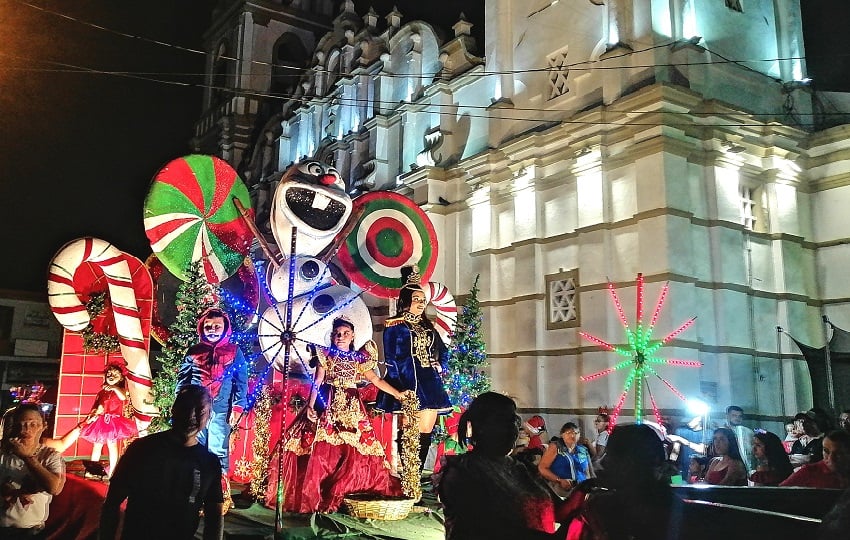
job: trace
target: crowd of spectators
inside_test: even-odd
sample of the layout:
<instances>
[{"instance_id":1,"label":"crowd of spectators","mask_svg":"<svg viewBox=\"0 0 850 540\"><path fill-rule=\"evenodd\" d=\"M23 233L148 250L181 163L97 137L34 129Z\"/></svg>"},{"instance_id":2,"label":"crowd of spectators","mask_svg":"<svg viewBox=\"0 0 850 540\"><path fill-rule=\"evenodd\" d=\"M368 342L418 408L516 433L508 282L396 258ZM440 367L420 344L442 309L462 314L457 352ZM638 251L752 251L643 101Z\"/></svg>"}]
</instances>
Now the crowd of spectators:
<instances>
[{"instance_id":1,"label":"crowd of spectators","mask_svg":"<svg viewBox=\"0 0 850 540\"><path fill-rule=\"evenodd\" d=\"M671 505L676 505L659 487L690 483L707 485L833 489L847 489L850 484L850 410L845 411L833 421L822 409L803 411L795 416L784 438L765 429L743 426L745 418L741 407L729 406L724 425L708 430L703 426L703 416L685 419L681 426L640 426L650 436L644 441L636 431L637 425L620 425L609 431L609 416L596 416L594 426L604 425L606 435L600 444L599 430L593 442L581 437L577 422L566 422L558 436L551 439L540 459L529 460L523 455L531 452L525 448L514 449L518 460L536 468L540 477L550 488L558 518L569 517L555 535L572 526L569 538L676 538L677 521ZM850 495L846 495L824 518L823 531L836 529L835 521L850 522ZM640 452L656 445L646 443L651 439L657 444L661 459L650 459ZM635 467L638 462L647 476L640 482L641 475L633 470L624 475L623 466ZM604 519L606 510L619 512L617 520ZM616 444L628 440L627 453ZM590 463L585 467L582 455L590 455ZM644 508L650 500L658 503L652 508ZM650 476L660 482L656 486L647 480ZM638 492L646 495L655 491L654 497L638 496ZM626 510L630 508L642 509L636 513ZM633 480L623 485L624 477ZM653 516L648 521L640 516Z\"/></svg>"},{"instance_id":2,"label":"crowd of spectators","mask_svg":"<svg viewBox=\"0 0 850 540\"><path fill-rule=\"evenodd\" d=\"M740 407L729 407L726 425L704 432L701 422L686 422L678 429L652 423L615 425L606 413L595 416L593 440L583 437L578 421L565 422L556 436L546 439L545 420L538 414L523 423L513 398L491 391L476 397L459 419L458 442L469 451L443 458L441 470L433 476L434 488L445 513L446 539L627 539L642 540L682 538L683 500L675 496L674 484L685 483L727 486L760 486L846 490L850 485L850 410L833 421L822 411L813 409L796 415L786 441L768 430L744 427ZM153 529L145 517L152 512L145 501L161 500L162 485L173 500L169 512L157 511L162 534L169 530L194 534L201 516L205 516L204 538L221 538L223 522L219 463L198 441L196 435L209 418L210 396L201 387L190 387L179 393L173 412L174 429L135 441L117 466L102 513L101 530L111 539L118 528L118 507L127 500L123 538L134 530L146 537ZM0 451L0 538L45 538L43 531L53 497L62 492L65 476L60 441L42 438L46 425L38 407L26 404L9 412L4 419ZM850 495L843 496L831 511L824 510L823 539L849 522ZM741 453L742 438L751 439L748 453Z\"/></svg>"}]
</instances>

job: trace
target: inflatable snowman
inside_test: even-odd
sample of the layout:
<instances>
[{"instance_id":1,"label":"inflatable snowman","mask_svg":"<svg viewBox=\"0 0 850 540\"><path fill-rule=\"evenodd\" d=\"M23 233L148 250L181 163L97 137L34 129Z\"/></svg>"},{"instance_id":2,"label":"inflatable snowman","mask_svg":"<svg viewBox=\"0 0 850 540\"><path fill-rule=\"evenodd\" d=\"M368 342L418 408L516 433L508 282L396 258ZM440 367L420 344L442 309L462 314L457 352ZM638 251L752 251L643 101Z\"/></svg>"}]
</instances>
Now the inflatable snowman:
<instances>
[{"instance_id":1,"label":"inflatable snowman","mask_svg":"<svg viewBox=\"0 0 850 540\"><path fill-rule=\"evenodd\" d=\"M286 372L287 349L289 358L288 375L312 375L314 369L309 366L308 346L312 344L328 346L334 318L344 316L355 325L356 338L354 345L358 348L372 338L373 328L368 308L360 296L348 287L334 282L328 265L316 256L333 241L351 215L352 202L337 171L318 162L311 161L291 166L284 175L274 194L270 220L274 237L281 251L288 255L287 248L292 244L292 230L296 229L294 261L287 258L279 268L269 270L268 286L274 302L264 313L258 326L258 336L263 353L279 372Z\"/></svg>"}]
</instances>

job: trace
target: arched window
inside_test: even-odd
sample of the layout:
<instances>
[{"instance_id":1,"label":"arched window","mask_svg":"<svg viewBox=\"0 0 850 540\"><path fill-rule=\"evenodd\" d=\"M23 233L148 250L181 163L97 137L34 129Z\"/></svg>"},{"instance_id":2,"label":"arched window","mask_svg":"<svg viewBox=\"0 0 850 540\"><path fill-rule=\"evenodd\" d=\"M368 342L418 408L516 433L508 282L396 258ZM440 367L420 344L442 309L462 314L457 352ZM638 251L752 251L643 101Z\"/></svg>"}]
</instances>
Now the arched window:
<instances>
[{"instance_id":1,"label":"arched window","mask_svg":"<svg viewBox=\"0 0 850 540\"><path fill-rule=\"evenodd\" d=\"M271 82L269 91L274 94L287 95L292 94L301 76L304 72L308 56L307 52L301 41L294 33L284 33L277 41L273 50L273 64Z\"/></svg>"},{"instance_id":2,"label":"arched window","mask_svg":"<svg viewBox=\"0 0 850 540\"><path fill-rule=\"evenodd\" d=\"M329 55L326 65L326 72L324 76L326 83L324 86L324 91L326 95L331 92L333 84L338 80L341 72L342 66L340 51L334 48Z\"/></svg>"},{"instance_id":3,"label":"arched window","mask_svg":"<svg viewBox=\"0 0 850 540\"><path fill-rule=\"evenodd\" d=\"M212 102L217 103L223 101L229 94L228 78L230 73L230 63L235 61L229 58L227 42L223 41L218 45L214 59L212 71L213 75L212 80Z\"/></svg>"}]
</instances>

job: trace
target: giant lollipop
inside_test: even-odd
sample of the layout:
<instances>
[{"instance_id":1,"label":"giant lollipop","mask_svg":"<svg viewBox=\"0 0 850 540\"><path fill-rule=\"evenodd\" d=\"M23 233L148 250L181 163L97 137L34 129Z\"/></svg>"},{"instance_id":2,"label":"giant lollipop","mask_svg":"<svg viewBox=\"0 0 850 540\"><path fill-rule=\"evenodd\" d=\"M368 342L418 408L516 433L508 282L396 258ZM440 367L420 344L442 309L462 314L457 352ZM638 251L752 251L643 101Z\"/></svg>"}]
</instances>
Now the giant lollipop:
<instances>
[{"instance_id":1,"label":"giant lollipop","mask_svg":"<svg viewBox=\"0 0 850 540\"><path fill-rule=\"evenodd\" d=\"M129 396L137 417L144 427L158 411L153 402L151 391L151 371L148 358L151 284L150 276L139 260L122 252L104 240L86 236L72 241L61 248L50 262L48 278L48 303L57 319L67 330L63 343L63 366L69 349L69 332L81 332L93 321L80 296L91 294L92 290L86 290L94 282L103 280L108 288L114 323L114 329L119 341L120 354L127 363ZM99 358L99 373L105 359ZM79 350L73 350L72 356L79 356Z\"/></svg>"},{"instance_id":2,"label":"giant lollipop","mask_svg":"<svg viewBox=\"0 0 850 540\"><path fill-rule=\"evenodd\" d=\"M248 191L234 169L221 159L204 155L189 155L170 162L158 172L152 183L144 204L144 225L153 251L165 267L174 275L185 280L185 271L193 261L201 261L207 280L211 283L221 282L239 269L247 255L253 239L253 234L242 218L232 199L237 199L253 218Z\"/></svg>"},{"instance_id":3,"label":"giant lollipop","mask_svg":"<svg viewBox=\"0 0 850 540\"><path fill-rule=\"evenodd\" d=\"M411 200L393 192L380 191L369 193L355 199L353 213L361 215L352 232L348 236L337 255L340 264L353 283L379 297L394 298L403 285L399 270L404 266L412 265L417 267L423 282L428 280L434 271L438 253L438 244L433 225L427 215Z\"/></svg>"}]
</instances>

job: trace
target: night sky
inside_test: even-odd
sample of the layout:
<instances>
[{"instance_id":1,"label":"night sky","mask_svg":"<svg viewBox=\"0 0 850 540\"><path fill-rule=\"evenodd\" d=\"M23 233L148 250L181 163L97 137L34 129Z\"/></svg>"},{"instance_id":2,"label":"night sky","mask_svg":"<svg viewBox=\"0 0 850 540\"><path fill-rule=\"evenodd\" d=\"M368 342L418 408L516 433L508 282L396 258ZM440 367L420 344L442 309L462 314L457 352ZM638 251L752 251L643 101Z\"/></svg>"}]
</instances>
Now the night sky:
<instances>
[{"instance_id":1,"label":"night sky","mask_svg":"<svg viewBox=\"0 0 850 540\"><path fill-rule=\"evenodd\" d=\"M0 218L4 248L0 288L46 292L46 269L51 258L65 243L86 235L103 238L122 250L143 260L151 253L142 222L144 198L152 178L165 163L188 153L194 126L202 112L203 55L182 51L179 47L200 50L215 0L148 0L141 2L90 0L81 3L57 0L6 0L0 3ZM443 2L372 1L381 18L397 4L406 21L436 13L450 28L461 10L480 16L483 0ZM49 13L45 9L119 32L175 45L171 47L117 35ZM128 72L139 78L80 71L75 68ZM358 13L365 13L369 2L355 2ZM153 79L192 84L187 86L157 82Z\"/></svg>"},{"instance_id":2,"label":"night sky","mask_svg":"<svg viewBox=\"0 0 850 540\"><path fill-rule=\"evenodd\" d=\"M203 30L208 26L213 0L149 0L142 2L36 0L6 0L0 3L0 221L4 248L0 288L45 292L48 261L65 243L83 236L96 236L112 242L118 248L144 260L151 251L142 224L142 206L149 182L163 164L188 152L195 121L200 117L203 55L181 50L180 46L200 50ZM361 15L371 3L381 18L396 4L406 20L435 18L449 33L461 10L478 26L472 32L483 37L483 0L427 1L417 0L355 1ZM824 24L847 18L849 2L830 0L804 0L808 10L823 14ZM845 23L841 41L821 24L808 24L820 37L831 36L827 47L806 46L827 57L848 42ZM51 11L120 32L170 44L159 45L101 30L45 11ZM831 81L850 80L846 73L833 74ZM132 76L101 73L105 71L124 72ZM185 87L160 81L188 83Z\"/></svg>"},{"instance_id":3,"label":"night sky","mask_svg":"<svg viewBox=\"0 0 850 540\"><path fill-rule=\"evenodd\" d=\"M208 23L209 9L191 9L188 4L202 6L202 2L159 0L141 2L32 0L0 2L0 119L0 222L5 246L0 274L0 288L45 291L47 265L54 254L67 242L88 234L108 240L122 250L143 259L150 253L142 222L142 203L150 180L163 164L187 153L194 123L201 114L201 89L144 80L151 79L201 83L200 76L174 75L203 72L203 56L102 31L31 7L37 6L119 31L185 47L199 48L201 33ZM140 74L140 78L78 71L78 67Z\"/></svg>"}]
</instances>

